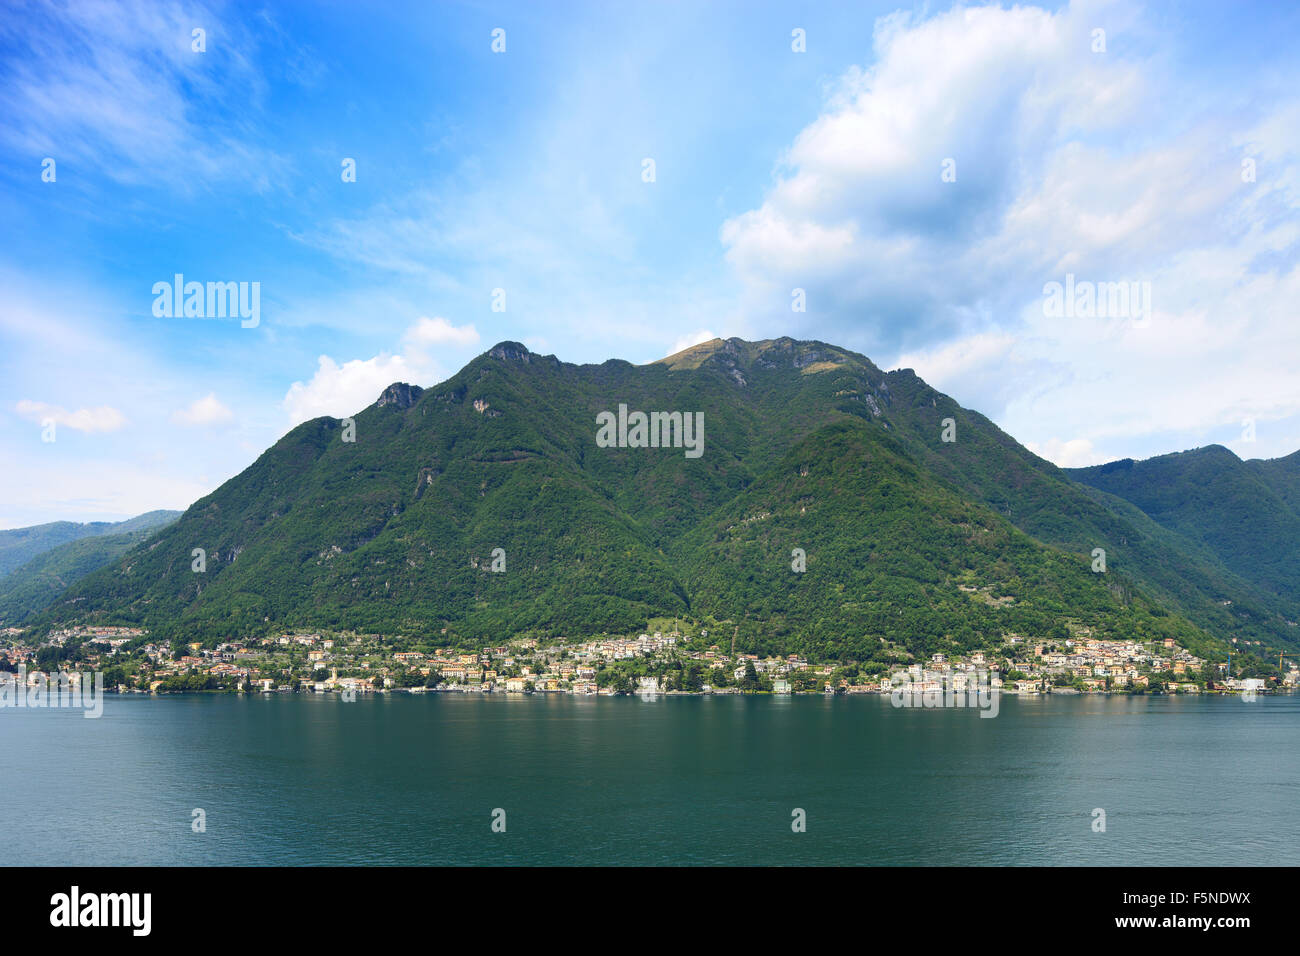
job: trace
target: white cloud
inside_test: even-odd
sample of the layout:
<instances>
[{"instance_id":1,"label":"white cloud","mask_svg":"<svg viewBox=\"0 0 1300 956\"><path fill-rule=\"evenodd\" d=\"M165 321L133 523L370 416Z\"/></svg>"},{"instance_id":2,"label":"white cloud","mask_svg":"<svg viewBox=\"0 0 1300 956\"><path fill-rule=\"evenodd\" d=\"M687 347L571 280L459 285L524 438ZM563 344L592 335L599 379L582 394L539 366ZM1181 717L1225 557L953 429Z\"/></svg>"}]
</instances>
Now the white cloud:
<instances>
[{"instance_id":1,"label":"white cloud","mask_svg":"<svg viewBox=\"0 0 1300 956\"><path fill-rule=\"evenodd\" d=\"M385 387L395 382L429 385L445 375L444 367L427 350L436 345L459 347L472 346L480 340L473 324L457 327L441 317L430 318L424 317L411 326L403 336L402 349L398 354L383 353L368 359L353 359L340 364L327 355L320 355L317 369L310 382L293 382L285 396L283 404L293 425L319 416L346 417L373 403Z\"/></svg>"},{"instance_id":2,"label":"white cloud","mask_svg":"<svg viewBox=\"0 0 1300 956\"><path fill-rule=\"evenodd\" d=\"M1061 468L1083 467L1103 463L1112 459L1107 456L1098 454L1087 439L1073 439L1064 441L1054 438L1041 443L1027 442L1026 447L1035 454L1052 462Z\"/></svg>"},{"instance_id":3,"label":"white cloud","mask_svg":"<svg viewBox=\"0 0 1300 956\"><path fill-rule=\"evenodd\" d=\"M285 396L284 405L292 423L297 424L319 416L346 417L374 402L386 386L395 382L412 382L420 378L401 355L381 355L365 360L355 359L339 364L326 355L320 356L317 370L309 382L293 382Z\"/></svg>"},{"instance_id":4,"label":"white cloud","mask_svg":"<svg viewBox=\"0 0 1300 956\"><path fill-rule=\"evenodd\" d=\"M1139 104L1137 68L1117 57L1102 58L1089 53L1089 19L1067 9L1055 15L1033 7L959 8L924 21L899 13L878 21L875 33L876 63L869 69L852 68L841 78L822 114L795 137L761 206L724 222L720 233L730 263L747 284L751 305L774 320L788 321L790 288L807 288L810 313L841 318L853 315L871 349L917 346L981 321L981 308L1007 295L1008 263L990 263L999 254L1019 269L1040 262L1045 250L1021 229L986 251L981 246L1000 235L1009 210L1060 218L1064 205L1032 189L1068 135L1107 139ZM1126 226L1102 216L1094 227L1096 243ZM942 180L946 160L955 162L955 183Z\"/></svg>"},{"instance_id":5,"label":"white cloud","mask_svg":"<svg viewBox=\"0 0 1300 956\"><path fill-rule=\"evenodd\" d=\"M710 341L718 336L706 329L701 329L678 338L667 355L672 355L698 344Z\"/></svg>"},{"instance_id":6,"label":"white cloud","mask_svg":"<svg viewBox=\"0 0 1300 956\"><path fill-rule=\"evenodd\" d=\"M174 411L171 417L173 422L187 426L198 426L224 424L234 419L234 413L216 397L215 392L196 400L184 409Z\"/></svg>"},{"instance_id":7,"label":"white cloud","mask_svg":"<svg viewBox=\"0 0 1300 956\"><path fill-rule=\"evenodd\" d=\"M124 415L118 410L110 406L101 406L93 408L83 408L70 411L59 406L41 402L23 399L16 404L16 408L21 416L42 424L50 420L56 424L87 433L115 431L123 427L127 421Z\"/></svg>"},{"instance_id":8,"label":"white cloud","mask_svg":"<svg viewBox=\"0 0 1300 956\"><path fill-rule=\"evenodd\" d=\"M770 335L790 327L789 290L807 288L808 315L819 336L866 352L886 367L905 365L1059 463L1087 464L1105 451L1139 456L1233 438L1246 417L1276 424L1253 454L1282 454L1300 408L1300 379L1291 367L1300 347L1294 304L1300 294L1300 151L1292 131L1300 120L1300 102L1285 84L1271 85L1246 106L1241 99L1175 72L1168 33L1143 23L1141 11L1077 1L1053 13L1030 6L959 8L929 18L897 13L876 23L874 65L846 72L818 116L794 138L761 205L724 222L720 233L755 325ZM1152 308L1149 322L1044 316L1042 287L1069 274L1088 282L1150 282ZM1091 53L1090 30L1104 20L1110 40L1105 56ZM1242 157L1257 160L1258 182L1242 182ZM956 182L941 180L942 163L956 161Z\"/></svg>"},{"instance_id":9,"label":"white cloud","mask_svg":"<svg viewBox=\"0 0 1300 956\"><path fill-rule=\"evenodd\" d=\"M404 337L407 342L416 347L435 345L456 345L465 346L477 344L481 338L473 324L459 327L453 326L447 319L440 317L422 317L406 333Z\"/></svg>"},{"instance_id":10,"label":"white cloud","mask_svg":"<svg viewBox=\"0 0 1300 956\"><path fill-rule=\"evenodd\" d=\"M248 29L240 17L216 13L198 4L121 0L115 3L67 4L44 10L37 8L0 21L0 39L25 55L12 56L6 65L10 73L0 90L0 111L8 120L0 130L0 141L21 152L92 163L108 178L138 186L162 181L187 191L199 180L244 179L260 186L284 164L247 134L247 119L258 108L267 84L257 71L265 64L287 64L302 52L287 36ZM194 25L205 25L207 50L199 55L191 49ZM276 47L276 56L267 56L267 43Z\"/></svg>"}]
</instances>

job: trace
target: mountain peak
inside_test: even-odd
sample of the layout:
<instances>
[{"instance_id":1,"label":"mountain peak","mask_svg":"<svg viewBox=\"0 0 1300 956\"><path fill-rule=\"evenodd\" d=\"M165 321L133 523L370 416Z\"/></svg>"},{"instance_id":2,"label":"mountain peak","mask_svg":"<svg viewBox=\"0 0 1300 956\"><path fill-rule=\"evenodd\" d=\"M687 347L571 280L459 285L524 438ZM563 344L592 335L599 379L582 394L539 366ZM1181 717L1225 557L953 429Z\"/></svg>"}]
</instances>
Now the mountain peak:
<instances>
[{"instance_id":1,"label":"mountain peak","mask_svg":"<svg viewBox=\"0 0 1300 956\"><path fill-rule=\"evenodd\" d=\"M533 353L523 344L513 341L501 341L486 353L491 357L504 361L516 361L527 363L531 360Z\"/></svg>"},{"instance_id":2,"label":"mountain peak","mask_svg":"<svg viewBox=\"0 0 1300 956\"><path fill-rule=\"evenodd\" d=\"M658 360L652 364L662 364L672 368L695 368L706 359L727 345L727 341L720 338L714 338L709 340L695 344Z\"/></svg>"},{"instance_id":3,"label":"mountain peak","mask_svg":"<svg viewBox=\"0 0 1300 956\"><path fill-rule=\"evenodd\" d=\"M1221 444L1216 443L1196 448L1180 454L1203 456L1201 457L1230 461L1235 463L1241 460L1232 450Z\"/></svg>"},{"instance_id":4,"label":"mountain peak","mask_svg":"<svg viewBox=\"0 0 1300 956\"><path fill-rule=\"evenodd\" d=\"M798 370L810 367L824 368L861 359L844 350L816 340L798 340L785 335L779 338L750 341L737 337L712 339L692 346L651 363L664 365L673 370L695 369L715 358L725 367L755 364L762 369L772 369L785 364Z\"/></svg>"},{"instance_id":5,"label":"mountain peak","mask_svg":"<svg viewBox=\"0 0 1300 956\"><path fill-rule=\"evenodd\" d=\"M393 383L385 389L376 402L376 407L383 407L387 405L394 405L401 409L411 408L418 400L423 391L421 387L405 383Z\"/></svg>"}]
</instances>

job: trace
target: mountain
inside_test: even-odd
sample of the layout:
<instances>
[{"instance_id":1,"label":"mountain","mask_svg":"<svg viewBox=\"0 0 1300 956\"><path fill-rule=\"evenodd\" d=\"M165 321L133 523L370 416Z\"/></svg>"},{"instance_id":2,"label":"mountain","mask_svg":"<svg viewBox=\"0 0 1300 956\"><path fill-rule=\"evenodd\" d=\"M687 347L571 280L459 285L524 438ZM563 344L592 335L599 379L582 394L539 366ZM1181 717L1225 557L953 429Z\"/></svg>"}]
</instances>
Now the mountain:
<instances>
[{"instance_id":1,"label":"mountain","mask_svg":"<svg viewBox=\"0 0 1300 956\"><path fill-rule=\"evenodd\" d=\"M181 512L156 510L119 522L101 522L81 523L62 521L15 529L0 531L0 580L38 556L66 543L89 537L119 534L154 528L178 517Z\"/></svg>"},{"instance_id":2,"label":"mountain","mask_svg":"<svg viewBox=\"0 0 1300 956\"><path fill-rule=\"evenodd\" d=\"M1300 452L1281 459L1243 461L1225 447L1213 445L1184 452L1160 456L1140 462L1129 459L1068 471L1073 479L1129 502L1159 524L1209 549L1230 569L1282 597L1296 596L1300 573Z\"/></svg>"},{"instance_id":3,"label":"mountain","mask_svg":"<svg viewBox=\"0 0 1300 956\"><path fill-rule=\"evenodd\" d=\"M656 617L679 615L726 626L739 648L863 657L981 645L1009 633L1062 637L1082 629L1113 636L1172 637L1200 654L1218 655L1226 636L1248 634L1268 647L1292 641L1288 602L1234 574L1212 551L1168 530L1120 499L1086 487L1023 448L987 419L927 386L910 369L884 373L865 357L829 344L782 340L714 340L651 364L572 365L504 341L432 389L396 383L350 422L322 417L294 428L243 472L194 505L174 523L68 589L38 621L41 628L77 621L143 623L162 636L210 641L299 626L378 632L473 645L522 633L569 636L627 632ZM636 412L683 412L682 425L703 414L702 447L606 447L621 434L636 442ZM1091 551L1106 548L1107 573L1091 572ZM806 571L793 571L797 548L806 553ZM195 549L204 549L205 570L194 572Z\"/></svg>"},{"instance_id":4,"label":"mountain","mask_svg":"<svg viewBox=\"0 0 1300 956\"><path fill-rule=\"evenodd\" d=\"M130 529L116 534L98 534L70 541L42 553L0 580L0 626L20 626L49 606L68 586L116 559L170 521L179 516L180 512L149 512L150 520L166 519L156 524L141 524L132 519Z\"/></svg>"}]
</instances>

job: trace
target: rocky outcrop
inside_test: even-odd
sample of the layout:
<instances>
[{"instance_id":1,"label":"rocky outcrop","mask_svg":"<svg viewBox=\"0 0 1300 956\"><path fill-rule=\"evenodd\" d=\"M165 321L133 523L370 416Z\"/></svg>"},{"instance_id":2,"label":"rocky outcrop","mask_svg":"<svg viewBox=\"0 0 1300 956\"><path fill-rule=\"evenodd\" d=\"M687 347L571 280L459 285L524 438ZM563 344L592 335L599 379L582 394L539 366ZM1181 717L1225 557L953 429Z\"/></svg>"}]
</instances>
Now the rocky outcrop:
<instances>
[{"instance_id":1,"label":"rocky outcrop","mask_svg":"<svg viewBox=\"0 0 1300 956\"><path fill-rule=\"evenodd\" d=\"M504 341L489 350L488 355L501 361L518 361L526 364L530 362L532 354L527 347L518 342Z\"/></svg>"},{"instance_id":2,"label":"rocky outcrop","mask_svg":"<svg viewBox=\"0 0 1300 956\"><path fill-rule=\"evenodd\" d=\"M386 388L380 396L376 403L376 407L384 407L388 405L394 405L400 409L406 409L412 407L419 399L423 391L421 387L403 383L394 383Z\"/></svg>"}]
</instances>

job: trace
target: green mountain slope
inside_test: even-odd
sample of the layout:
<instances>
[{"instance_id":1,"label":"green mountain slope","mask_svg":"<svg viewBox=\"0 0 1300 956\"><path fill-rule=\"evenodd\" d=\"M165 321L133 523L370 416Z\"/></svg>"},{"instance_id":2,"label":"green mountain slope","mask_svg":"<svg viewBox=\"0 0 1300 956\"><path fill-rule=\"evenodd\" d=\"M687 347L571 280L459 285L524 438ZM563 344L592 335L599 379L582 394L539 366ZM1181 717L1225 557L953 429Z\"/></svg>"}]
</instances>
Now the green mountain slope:
<instances>
[{"instance_id":1,"label":"green mountain slope","mask_svg":"<svg viewBox=\"0 0 1300 956\"><path fill-rule=\"evenodd\" d=\"M887 432L860 420L848 420L821 428L807 438L677 548L689 570L695 603L741 624L746 648L777 654L794 650L819 656L873 657L883 641L916 654L964 651L999 643L1006 634L1065 639L1085 629L1094 636L1146 640L1173 637L1182 644L1211 655L1216 647L1197 627L1156 607L1116 576L1092 573L1089 561L1040 544L989 508L962 498L919 468ZM794 548L805 551L806 572L792 571Z\"/></svg>"},{"instance_id":2,"label":"green mountain slope","mask_svg":"<svg viewBox=\"0 0 1300 956\"><path fill-rule=\"evenodd\" d=\"M77 619L144 623L162 635L210 640L296 626L439 635L473 644L521 633L577 635L627 631L660 614L733 621L747 647L824 648L857 655L897 645L915 651L988 640L1010 630L1042 637L1085 625L1103 633L1170 636L1211 652L1222 637L1249 625L1271 642L1289 638L1279 608L1261 605L1246 622L1254 595L1214 559L1121 502L1106 500L1022 448L988 421L929 388L909 371L884 374L864 357L821 342L716 340L644 367L618 361L576 367L503 342L433 389L394 385L355 418L355 443L338 420L318 419L295 428L242 473L191 507L176 523L71 588L41 619L42 627ZM704 412L704 454L692 459L683 448L609 448L596 445L597 415L628 410ZM1108 548L1108 574L1091 574L1089 551ZM807 573L789 571L793 547L807 550ZM940 440L945 417L957 419L957 442ZM504 549L505 573L491 571L495 548ZM197 548L207 553L204 573L191 570ZM1222 607L1220 586L1242 602Z\"/></svg>"},{"instance_id":3,"label":"green mountain slope","mask_svg":"<svg viewBox=\"0 0 1300 956\"><path fill-rule=\"evenodd\" d=\"M1242 461L1227 448L1216 445L1138 462L1128 459L1068 472L1076 480L1126 500L1161 525L1205 546L1232 570L1285 599L1300 598L1300 460L1295 455L1272 461Z\"/></svg>"},{"instance_id":4,"label":"green mountain slope","mask_svg":"<svg viewBox=\"0 0 1300 956\"><path fill-rule=\"evenodd\" d=\"M1269 647L1292 647L1298 638L1291 621L1300 621L1300 593L1295 588L1288 594L1268 588L1246 570L1235 568L1198 538L1158 522L1141 509L1123 504L1123 496L1081 491L1074 475L1038 458L979 413L966 409L934 390L907 369L886 376L893 401L888 411L910 453L953 487L999 511L1032 536L1071 552L1090 553L1095 548L1105 549L1108 567L1126 576L1154 598L1212 632ZM957 442L940 442L942 419L952 417L956 424Z\"/></svg>"}]
</instances>

